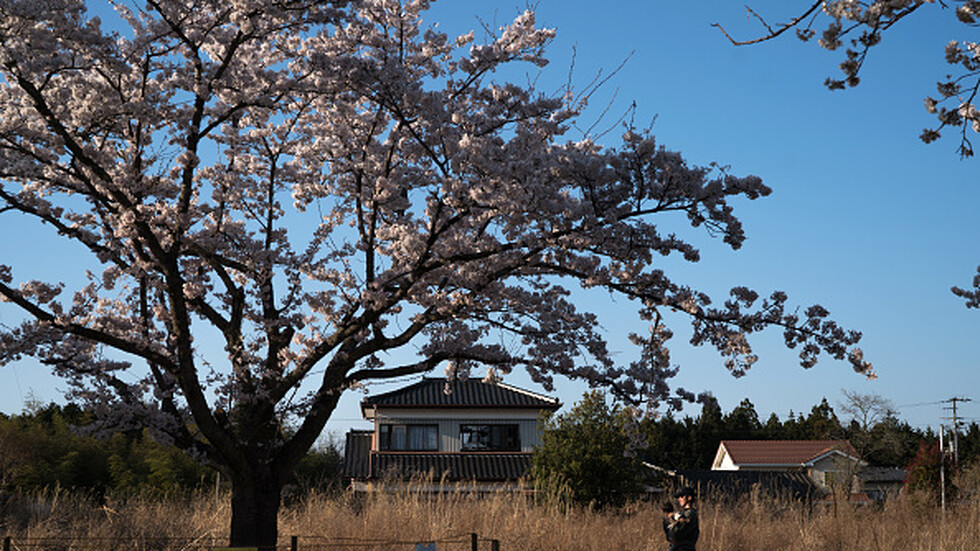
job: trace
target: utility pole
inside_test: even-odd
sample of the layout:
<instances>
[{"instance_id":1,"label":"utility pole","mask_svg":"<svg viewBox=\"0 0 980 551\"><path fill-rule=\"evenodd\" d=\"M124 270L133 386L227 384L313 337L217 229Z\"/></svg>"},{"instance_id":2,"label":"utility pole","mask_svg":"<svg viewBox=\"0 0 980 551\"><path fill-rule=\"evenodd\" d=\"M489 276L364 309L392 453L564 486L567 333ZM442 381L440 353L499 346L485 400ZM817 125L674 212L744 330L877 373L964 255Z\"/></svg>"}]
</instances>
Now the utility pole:
<instances>
[{"instance_id":1,"label":"utility pole","mask_svg":"<svg viewBox=\"0 0 980 551\"><path fill-rule=\"evenodd\" d=\"M952 433L953 463L955 469L958 465L958 432L962 421L960 421L957 412L957 404L960 402L969 402L973 400L971 398L953 397L942 402L945 403L951 403L951 406L943 408L952 412L952 416L942 418L945 420L952 420L952 425L951 429Z\"/></svg>"},{"instance_id":2,"label":"utility pole","mask_svg":"<svg viewBox=\"0 0 980 551\"><path fill-rule=\"evenodd\" d=\"M940 464L940 484L941 508L943 516L943 520L945 520L946 505L945 500L945 473L946 451L944 445L944 426L940 423L939 438Z\"/></svg>"}]
</instances>

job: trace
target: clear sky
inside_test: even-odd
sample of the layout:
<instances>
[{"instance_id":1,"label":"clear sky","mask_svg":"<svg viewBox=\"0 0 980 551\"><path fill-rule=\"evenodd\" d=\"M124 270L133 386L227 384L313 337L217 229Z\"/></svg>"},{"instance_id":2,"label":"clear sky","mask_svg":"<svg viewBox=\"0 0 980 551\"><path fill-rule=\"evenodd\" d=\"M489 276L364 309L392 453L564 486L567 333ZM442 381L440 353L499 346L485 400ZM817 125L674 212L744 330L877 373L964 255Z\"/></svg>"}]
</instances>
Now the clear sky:
<instances>
[{"instance_id":1,"label":"clear sky","mask_svg":"<svg viewBox=\"0 0 980 551\"><path fill-rule=\"evenodd\" d=\"M559 35L549 50L552 62L539 77L538 88L555 89L567 80L573 48L577 51L573 80L584 85L600 70L607 74L629 58L596 98L586 120L596 117L611 100L614 114L637 102L637 122L656 120L653 128L659 142L684 154L693 163L719 162L738 175L757 174L775 191L768 199L735 205L750 238L737 253L719 243L704 242L701 262L683 269L689 282L722 300L730 286L745 285L766 294L780 288L798 305L823 304L840 323L865 333L861 345L880 377L868 382L845 364L825 358L811 370L803 370L776 331L754 340L761 361L742 379L732 379L711 349L691 349L681 328L673 341L673 359L682 369L674 384L695 391L712 390L726 412L748 397L764 419L773 411L783 420L790 411L806 413L825 396L835 406L843 389L880 395L895 402L902 418L917 426L937 426L948 413L939 402L955 396L974 398L958 410L965 418L980 419L980 311L970 311L949 290L952 285L969 286L980 259L980 182L977 177L978 160L958 160L955 136L925 146L917 135L935 120L923 109L923 99L949 70L943 60L943 45L953 38L971 38L952 13L933 5L892 29L870 55L859 88L831 93L822 84L827 75L837 77L841 53L831 53L791 37L751 47L733 47L711 23L720 22L737 35L750 38L762 29L747 17L742 3L726 0L618 1L543 0L537 5L538 25L555 28ZM480 28L481 22L503 24L525 7L521 2L447 0L436 3L428 18L451 36ZM34 362L26 361L0 368L0 412L17 413L30 395L42 401L59 400L60 383L46 376ZM604 312L624 312L602 318L613 347L628 362L634 352L622 344L624 334L647 327L630 315L631 304L614 304L604 295L583 298ZM38 245L15 224L0 215L0 259L32 255ZM357 405L362 394L348 394L326 429L339 435L350 427L364 427ZM568 405L580 399L584 386L561 382L554 393ZM749 2L761 14L787 15L786 2ZM506 381L540 392L524 375L514 373ZM12 323L18 316L8 306L0 307L0 323ZM49 254L50 269L58 269L58 254ZM696 405L683 414L697 414Z\"/></svg>"}]
</instances>

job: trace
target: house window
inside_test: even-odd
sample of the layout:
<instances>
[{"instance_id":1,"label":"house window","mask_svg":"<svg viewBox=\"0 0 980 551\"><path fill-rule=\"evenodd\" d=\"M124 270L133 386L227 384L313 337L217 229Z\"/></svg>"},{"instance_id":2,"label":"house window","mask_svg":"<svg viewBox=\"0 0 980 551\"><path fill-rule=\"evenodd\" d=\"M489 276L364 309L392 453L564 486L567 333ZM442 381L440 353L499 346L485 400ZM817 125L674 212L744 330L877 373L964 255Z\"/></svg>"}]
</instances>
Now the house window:
<instances>
[{"instance_id":1,"label":"house window","mask_svg":"<svg viewBox=\"0 0 980 551\"><path fill-rule=\"evenodd\" d=\"M518 425L514 424L465 424L460 426L461 442L461 450L466 451L520 451L521 446Z\"/></svg>"},{"instance_id":2,"label":"house window","mask_svg":"<svg viewBox=\"0 0 980 551\"><path fill-rule=\"evenodd\" d=\"M387 424L380 427L380 449L390 451L438 451L438 425L404 424Z\"/></svg>"}]
</instances>

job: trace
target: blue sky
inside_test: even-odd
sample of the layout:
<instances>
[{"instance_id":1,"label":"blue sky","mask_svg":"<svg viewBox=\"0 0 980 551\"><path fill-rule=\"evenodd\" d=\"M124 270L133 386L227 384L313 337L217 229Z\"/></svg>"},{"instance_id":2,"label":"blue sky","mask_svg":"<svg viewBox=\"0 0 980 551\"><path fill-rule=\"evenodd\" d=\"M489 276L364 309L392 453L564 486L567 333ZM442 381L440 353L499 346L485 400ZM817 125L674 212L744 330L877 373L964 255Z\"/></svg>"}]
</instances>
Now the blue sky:
<instances>
[{"instance_id":1,"label":"blue sky","mask_svg":"<svg viewBox=\"0 0 980 551\"><path fill-rule=\"evenodd\" d=\"M684 329L677 329L672 358L682 369L674 384L696 391L712 390L726 411L748 397L764 418L774 411L783 420L789 411L805 413L824 397L836 405L843 389L882 395L899 406L900 416L916 426L937 426L948 413L938 402L955 396L975 398L960 407L960 415L980 419L980 311L970 311L949 290L952 285L968 286L980 261L980 186L977 160L959 161L953 136L927 146L917 139L921 129L934 124L922 101L948 71L941 49L950 38L970 38L952 14L933 5L895 27L869 57L859 88L831 93L821 85L827 76L836 76L840 56L791 37L751 47L733 47L711 23L719 21L740 37L754 36L761 28L747 19L742 3L722 0L685 2L543 0L537 7L539 25L556 28L559 35L549 50L552 61L538 80L540 89L558 88L567 79L573 46L577 52L573 81L586 84L600 69L607 73L629 58L596 98L586 118L594 117L612 100L614 114L637 102L637 121L657 120L652 128L660 143L682 152L693 163L719 162L738 175L757 174L775 191L768 199L736 205L749 237L739 252L705 240L700 263L680 268L688 281L720 298L734 285L746 285L764 293L784 289L796 305L823 304L841 324L863 331L862 347L881 378L868 382L843 363L824 359L810 371L800 368L793 352L783 349L778 331L754 340L760 360L745 378L732 379L715 352L687 346ZM522 2L438 1L426 19L440 22L440 29L454 36L480 27L479 21L504 23L525 7ZM18 413L30 394L43 401L58 400L61 384L41 374L41 368L28 361L0 368L0 412ZM603 318L613 348L627 362L634 351L618 344L627 332L644 329L624 301L610 309L606 295L584 297L589 307L624 313ZM340 434L351 426L364 427L357 405L361 394L347 394L326 430ZM31 239L2 238L0 258L24 256L36 246ZM569 405L580 398L584 386L560 382L554 393ZM787 15L787 10L772 0L750 4L762 14ZM10 236L18 228L0 216L0 235ZM541 391L517 372L507 382ZM8 307L1 307L0 324L17 319Z\"/></svg>"}]
</instances>

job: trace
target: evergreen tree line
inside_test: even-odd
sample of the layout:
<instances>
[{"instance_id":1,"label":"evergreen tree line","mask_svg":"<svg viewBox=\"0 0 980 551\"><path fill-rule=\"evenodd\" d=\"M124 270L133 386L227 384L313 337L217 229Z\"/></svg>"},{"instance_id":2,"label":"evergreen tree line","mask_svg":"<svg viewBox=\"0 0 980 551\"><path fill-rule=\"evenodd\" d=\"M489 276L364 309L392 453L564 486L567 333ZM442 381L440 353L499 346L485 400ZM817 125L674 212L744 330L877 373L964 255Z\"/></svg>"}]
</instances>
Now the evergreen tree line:
<instances>
[{"instance_id":1,"label":"evergreen tree line","mask_svg":"<svg viewBox=\"0 0 980 551\"><path fill-rule=\"evenodd\" d=\"M33 406L20 415L0 415L0 492L29 491L57 487L89 492L96 496L112 492L117 494L146 493L161 495L212 486L221 480L216 471L199 463L175 447L162 444L150 437L146 430L118 432L106 437L97 437L89 434L93 419L91 414L74 404L63 405L51 404L43 407ZM297 471L292 484L308 488L326 488L340 484L342 454L332 441L309 451Z\"/></svg>"}]
</instances>

